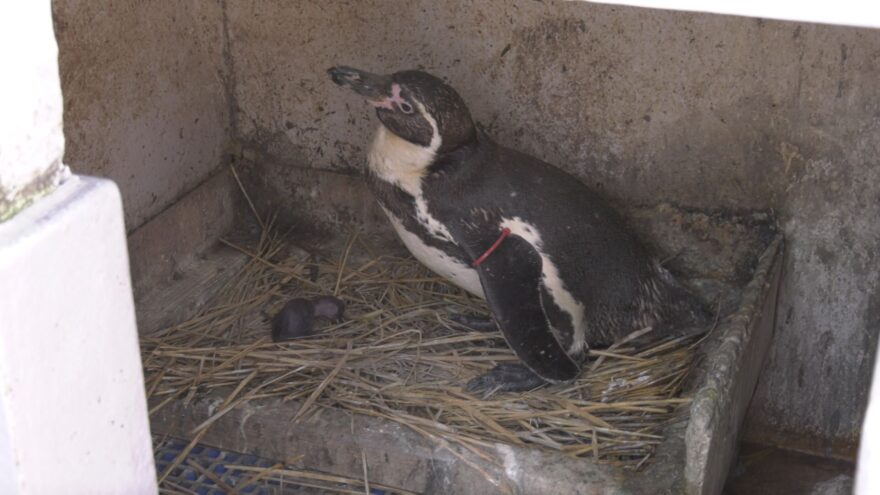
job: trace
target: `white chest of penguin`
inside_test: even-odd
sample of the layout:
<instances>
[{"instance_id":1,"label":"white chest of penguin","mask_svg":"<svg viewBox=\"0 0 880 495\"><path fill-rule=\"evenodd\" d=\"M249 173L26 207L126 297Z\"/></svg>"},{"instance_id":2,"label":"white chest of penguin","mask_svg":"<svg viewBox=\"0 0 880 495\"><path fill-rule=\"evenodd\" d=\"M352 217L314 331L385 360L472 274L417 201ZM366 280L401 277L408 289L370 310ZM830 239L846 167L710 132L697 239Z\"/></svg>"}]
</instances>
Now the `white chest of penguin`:
<instances>
[{"instance_id":1,"label":"white chest of penguin","mask_svg":"<svg viewBox=\"0 0 880 495\"><path fill-rule=\"evenodd\" d=\"M430 214L427 203L422 193L422 179L428 166L433 159L440 142L428 147L423 147L409 142L386 130L381 124L377 131L368 154L368 165L376 176L403 189L415 199L413 207L412 216L424 227L428 234L440 240L456 244L446 227ZM382 206L398 235L414 257L434 272L474 295L485 298L478 274L473 268L451 257L441 250L428 245L415 233L408 231L401 220Z\"/></svg>"}]
</instances>

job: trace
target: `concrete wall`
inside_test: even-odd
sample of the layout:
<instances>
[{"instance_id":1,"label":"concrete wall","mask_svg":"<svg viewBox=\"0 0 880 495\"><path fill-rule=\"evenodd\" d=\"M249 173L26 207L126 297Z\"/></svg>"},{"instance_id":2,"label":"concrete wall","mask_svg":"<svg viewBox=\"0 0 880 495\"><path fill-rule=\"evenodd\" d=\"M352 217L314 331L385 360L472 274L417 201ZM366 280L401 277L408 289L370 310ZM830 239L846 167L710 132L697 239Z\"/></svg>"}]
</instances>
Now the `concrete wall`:
<instances>
[{"instance_id":1,"label":"concrete wall","mask_svg":"<svg viewBox=\"0 0 880 495\"><path fill-rule=\"evenodd\" d=\"M218 1L199 1L142 2L134 0L112 2L84 2L72 0L53 0L55 29L60 49L60 66L64 96L64 129L68 142L65 161L75 172L111 178L118 184L123 194L127 229L131 231L160 212L204 180L220 165L230 130L229 108L226 91L222 4Z\"/></svg>"},{"instance_id":2,"label":"concrete wall","mask_svg":"<svg viewBox=\"0 0 880 495\"><path fill-rule=\"evenodd\" d=\"M857 438L880 321L880 166L880 31L555 1L446 1L283 2L277 1L231 1L227 13L238 134L253 165L249 175L263 202L296 219L305 207L322 202L320 171L354 176L363 162L365 145L376 124L370 108L328 82L324 70L339 62L381 72L419 66L449 79L463 94L474 114L499 141L559 164L620 202L648 204L667 200L690 206L735 209L774 208L790 240L775 346L750 411L750 432L764 440L793 441L786 433L797 433L800 446L822 449L845 447Z\"/></svg>"}]
</instances>

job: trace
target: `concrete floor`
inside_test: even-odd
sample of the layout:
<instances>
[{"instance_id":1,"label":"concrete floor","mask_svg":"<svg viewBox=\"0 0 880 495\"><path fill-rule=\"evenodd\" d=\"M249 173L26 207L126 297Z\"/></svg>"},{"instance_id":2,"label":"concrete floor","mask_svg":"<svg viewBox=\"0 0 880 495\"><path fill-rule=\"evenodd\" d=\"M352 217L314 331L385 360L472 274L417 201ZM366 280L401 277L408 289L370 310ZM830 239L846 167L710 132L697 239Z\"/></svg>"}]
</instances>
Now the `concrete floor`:
<instances>
[{"instance_id":1,"label":"concrete floor","mask_svg":"<svg viewBox=\"0 0 880 495\"><path fill-rule=\"evenodd\" d=\"M737 463L731 472L724 491L724 495L798 495L802 494L819 495L841 495L851 493L854 465L850 462L813 456L772 447L744 443L741 447Z\"/></svg>"},{"instance_id":2,"label":"concrete floor","mask_svg":"<svg viewBox=\"0 0 880 495\"><path fill-rule=\"evenodd\" d=\"M725 489L724 495L849 495L852 489L851 478L854 468L853 463L807 455L776 448L757 445L744 445L737 463ZM216 480L234 487L253 475L225 469L224 463L241 464L266 467L276 462L249 455L230 452L199 444L188 457L186 465L176 470L165 482L163 488L169 489L185 487L206 494L223 493L216 485ZM242 493L268 495L323 495L337 492L333 488L352 488L351 486L333 485L329 490L300 485L293 479L288 479L281 487L277 481L262 481L242 489ZM157 467L161 473L167 462L180 452L186 441L155 437ZM212 480L203 475L205 471L215 474ZM372 489L371 494L382 494L381 490ZM194 462L201 468L192 469Z\"/></svg>"}]
</instances>

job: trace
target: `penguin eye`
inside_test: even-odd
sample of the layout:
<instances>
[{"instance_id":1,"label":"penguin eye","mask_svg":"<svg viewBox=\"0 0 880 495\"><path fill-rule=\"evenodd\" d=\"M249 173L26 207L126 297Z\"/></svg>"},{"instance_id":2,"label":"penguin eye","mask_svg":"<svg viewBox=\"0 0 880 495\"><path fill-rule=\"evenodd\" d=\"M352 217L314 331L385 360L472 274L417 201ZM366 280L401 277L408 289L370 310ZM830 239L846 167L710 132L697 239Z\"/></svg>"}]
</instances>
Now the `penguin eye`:
<instances>
[{"instance_id":1,"label":"penguin eye","mask_svg":"<svg viewBox=\"0 0 880 495\"><path fill-rule=\"evenodd\" d=\"M398 109L405 114L410 114L414 111L412 105L407 102L403 101L402 101L398 103Z\"/></svg>"}]
</instances>

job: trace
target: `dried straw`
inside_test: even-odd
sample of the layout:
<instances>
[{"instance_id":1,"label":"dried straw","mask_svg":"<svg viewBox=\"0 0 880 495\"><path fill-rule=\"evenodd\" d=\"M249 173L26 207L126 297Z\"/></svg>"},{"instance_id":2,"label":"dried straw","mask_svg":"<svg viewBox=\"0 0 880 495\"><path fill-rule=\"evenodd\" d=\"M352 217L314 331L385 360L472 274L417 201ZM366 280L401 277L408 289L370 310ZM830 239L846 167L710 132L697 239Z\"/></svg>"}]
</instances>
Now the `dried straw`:
<instances>
[{"instance_id":1,"label":"dried straw","mask_svg":"<svg viewBox=\"0 0 880 495\"><path fill-rule=\"evenodd\" d=\"M375 254L366 239L350 237L341 251L316 262L298 253L267 226L258 245L250 247L224 242L252 258L197 316L141 339L148 394L155 402L151 415L175 399L189 402L199 393L225 394L226 399L216 413L193 431L196 441L218 418L244 402L277 396L303 403L296 418L306 418L323 408L336 408L400 423L443 444L464 447L484 458L495 442L530 447L634 468L645 464L662 438L663 426L678 420L689 399L678 396L694 357L693 338L668 339L640 345L642 330L605 350L593 350L582 377L574 382L520 394L499 394L486 398L472 396L461 389L466 381L502 362L517 361L498 333L475 333L459 327L449 319L452 314L488 314L484 303L429 273L414 259ZM289 299L336 293L347 305L347 322L325 326L312 336L281 344L270 342L268 318ZM308 277L316 263L320 275L314 281ZM186 457L187 448L176 462Z\"/></svg>"}]
</instances>

